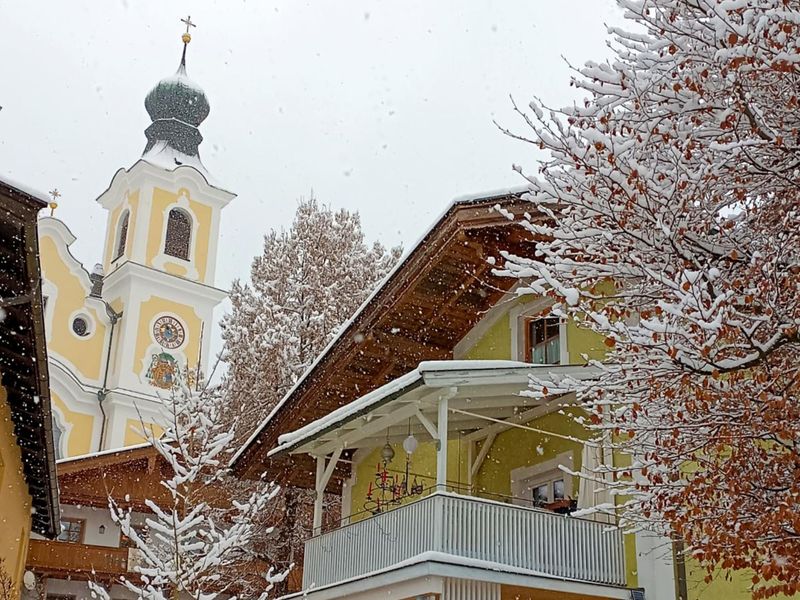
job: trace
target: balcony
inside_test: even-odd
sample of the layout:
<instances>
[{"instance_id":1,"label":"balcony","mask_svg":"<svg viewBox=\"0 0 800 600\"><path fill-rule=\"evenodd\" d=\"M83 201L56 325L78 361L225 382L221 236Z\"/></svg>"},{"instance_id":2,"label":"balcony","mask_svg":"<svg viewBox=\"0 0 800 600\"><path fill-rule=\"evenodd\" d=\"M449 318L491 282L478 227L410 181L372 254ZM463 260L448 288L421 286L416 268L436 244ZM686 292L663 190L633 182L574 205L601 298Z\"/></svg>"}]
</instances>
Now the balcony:
<instances>
[{"instance_id":1,"label":"balcony","mask_svg":"<svg viewBox=\"0 0 800 600\"><path fill-rule=\"evenodd\" d=\"M27 561L27 568L39 573L54 577L68 576L72 579L79 579L83 580L115 578L128 573L129 555L130 549L99 546L54 541L30 539Z\"/></svg>"},{"instance_id":2,"label":"balcony","mask_svg":"<svg viewBox=\"0 0 800 600\"><path fill-rule=\"evenodd\" d=\"M454 562L520 573L527 573L605 585L625 586L626 580L622 533L602 523L450 493L435 493L418 501L315 537L306 542L302 589L317 588L389 568L414 558Z\"/></svg>"}]
</instances>

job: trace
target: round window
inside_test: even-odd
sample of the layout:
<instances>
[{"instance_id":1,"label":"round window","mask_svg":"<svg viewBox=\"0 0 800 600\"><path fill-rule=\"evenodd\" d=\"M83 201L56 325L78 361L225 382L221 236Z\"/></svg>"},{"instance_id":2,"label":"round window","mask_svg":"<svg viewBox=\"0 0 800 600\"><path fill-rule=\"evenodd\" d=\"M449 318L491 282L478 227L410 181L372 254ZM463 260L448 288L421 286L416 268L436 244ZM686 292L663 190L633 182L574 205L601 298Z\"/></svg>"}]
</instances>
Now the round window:
<instances>
[{"instance_id":1,"label":"round window","mask_svg":"<svg viewBox=\"0 0 800 600\"><path fill-rule=\"evenodd\" d=\"M82 337L88 335L89 331L87 320L83 317L79 317L74 318L72 325L72 329L75 334Z\"/></svg>"}]
</instances>

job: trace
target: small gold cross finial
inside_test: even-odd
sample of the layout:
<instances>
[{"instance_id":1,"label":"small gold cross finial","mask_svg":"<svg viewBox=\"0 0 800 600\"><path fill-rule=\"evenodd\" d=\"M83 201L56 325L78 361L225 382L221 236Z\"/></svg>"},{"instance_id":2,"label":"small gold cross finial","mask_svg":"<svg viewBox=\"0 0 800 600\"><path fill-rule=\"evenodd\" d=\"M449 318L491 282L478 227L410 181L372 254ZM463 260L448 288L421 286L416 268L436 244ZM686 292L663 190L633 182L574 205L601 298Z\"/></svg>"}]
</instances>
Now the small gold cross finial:
<instances>
[{"instance_id":1,"label":"small gold cross finial","mask_svg":"<svg viewBox=\"0 0 800 600\"><path fill-rule=\"evenodd\" d=\"M55 210L58 206L57 199L61 197L61 194L56 187L54 189L47 193L51 196L51 200L48 205L50 209L50 215L53 216Z\"/></svg>"},{"instance_id":2,"label":"small gold cross finial","mask_svg":"<svg viewBox=\"0 0 800 600\"><path fill-rule=\"evenodd\" d=\"M182 38L184 44L188 44L191 40L190 27L196 27L196 25L191 21L191 17L188 15L186 19L182 19L180 21L186 25L186 31L183 33Z\"/></svg>"}]
</instances>

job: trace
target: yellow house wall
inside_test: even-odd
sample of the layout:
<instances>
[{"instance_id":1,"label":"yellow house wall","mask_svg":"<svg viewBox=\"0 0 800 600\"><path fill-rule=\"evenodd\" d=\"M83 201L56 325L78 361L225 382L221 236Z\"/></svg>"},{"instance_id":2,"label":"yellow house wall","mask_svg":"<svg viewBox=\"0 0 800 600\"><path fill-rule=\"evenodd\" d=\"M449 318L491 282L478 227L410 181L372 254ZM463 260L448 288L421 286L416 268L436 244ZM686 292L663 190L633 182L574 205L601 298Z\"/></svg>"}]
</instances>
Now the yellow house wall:
<instances>
[{"instance_id":1,"label":"yellow house wall","mask_svg":"<svg viewBox=\"0 0 800 600\"><path fill-rule=\"evenodd\" d=\"M48 349L68 359L83 377L92 380L99 380L106 329L94 307L86 304L88 292L77 275L73 273L62 259L58 251L55 240L50 237L43 237L40 241L40 249L44 275L58 289L58 295L53 303L53 309L52 327ZM94 334L85 338L79 338L72 333L70 316L77 310L85 311L93 320Z\"/></svg>"},{"instance_id":2,"label":"yellow house wall","mask_svg":"<svg viewBox=\"0 0 800 600\"><path fill-rule=\"evenodd\" d=\"M154 267L154 260L163 250L165 223L167 216L167 208L177 202L181 191L173 192L159 188L154 188L149 226L149 238L147 243L146 264ZM197 230L193 233L192 244L192 250L195 263L200 280L205 279L208 260L209 241L211 236L212 208L189 197L189 207L197 219ZM188 271L181 263L180 258L167 261L163 269L172 275L185 276Z\"/></svg>"},{"instance_id":3,"label":"yellow house wall","mask_svg":"<svg viewBox=\"0 0 800 600\"><path fill-rule=\"evenodd\" d=\"M177 351L166 351L174 356L176 352L182 352L192 367L197 360L199 348L199 334L201 327L201 321L192 306L181 304L154 296L140 305L140 321L136 344L134 369L137 373L142 371L150 363L151 357L148 353L148 347L155 342L152 337L151 323L157 314L168 313L178 316L187 325L186 334L188 338L186 344ZM188 365L178 363L182 370Z\"/></svg>"},{"instance_id":4,"label":"yellow house wall","mask_svg":"<svg viewBox=\"0 0 800 600\"><path fill-rule=\"evenodd\" d=\"M567 346L570 364L582 364L586 362L582 355L587 355L590 360L603 360L606 354L606 349L603 336L598 334L593 331L581 328L578 325L574 320L567 320Z\"/></svg>"},{"instance_id":5,"label":"yellow house wall","mask_svg":"<svg viewBox=\"0 0 800 600\"><path fill-rule=\"evenodd\" d=\"M686 558L687 590L689 600L751 600L752 596L750 589L752 582L753 571L748 570L729 571L720 569L715 574L711 583L704 583L706 572L694 559ZM773 597L776 600L785 600L789 598L798 599L798 594L790 597L783 594L779 594Z\"/></svg>"},{"instance_id":6,"label":"yellow house wall","mask_svg":"<svg viewBox=\"0 0 800 600\"><path fill-rule=\"evenodd\" d=\"M499 500L512 494L510 470L548 461L565 452L572 452L574 470L580 470L582 443L512 428L498 436L475 479L475 494ZM511 337L511 317L508 312L495 322L465 354L464 359L487 359L502 360L512 358ZM567 324L567 348L571 365L585 363L584 354L590 359L602 360L606 354L603 337L580 327L571 319ZM529 424L535 428L583 439L588 438L588 432L569 415L554 413L535 420ZM628 585L634 587L638 585L635 539L633 535L625 535L625 550ZM577 495L579 481L577 477L572 478L573 497ZM521 299L511 306L528 303L526 299ZM572 413L579 413L579 409L573 409Z\"/></svg>"},{"instance_id":7,"label":"yellow house wall","mask_svg":"<svg viewBox=\"0 0 800 600\"><path fill-rule=\"evenodd\" d=\"M480 359L487 360L507 360L511 358L511 337L510 320L507 312L495 322L484 334L464 355L464 359L469 360L476 360Z\"/></svg>"},{"instance_id":8,"label":"yellow house wall","mask_svg":"<svg viewBox=\"0 0 800 600\"><path fill-rule=\"evenodd\" d=\"M83 455L92 451L92 436L94 424L94 416L70 410L60 396L51 390L51 399L52 403L60 412L63 417L65 422L71 425L68 433L66 453L68 457Z\"/></svg>"},{"instance_id":9,"label":"yellow house wall","mask_svg":"<svg viewBox=\"0 0 800 600\"><path fill-rule=\"evenodd\" d=\"M31 523L31 499L24 476L20 450L15 437L5 389L0 384L0 556L4 561L4 568L10 577L15 588L12 597L17 597L24 569Z\"/></svg>"}]
</instances>

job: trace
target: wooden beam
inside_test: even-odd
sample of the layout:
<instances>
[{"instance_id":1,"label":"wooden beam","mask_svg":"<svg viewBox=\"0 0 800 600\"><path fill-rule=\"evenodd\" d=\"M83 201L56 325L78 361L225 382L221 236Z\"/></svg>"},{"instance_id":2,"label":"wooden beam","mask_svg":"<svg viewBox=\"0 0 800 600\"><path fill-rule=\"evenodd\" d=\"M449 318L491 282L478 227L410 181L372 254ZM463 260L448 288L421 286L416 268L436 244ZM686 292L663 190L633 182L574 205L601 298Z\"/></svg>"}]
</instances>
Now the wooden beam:
<instances>
[{"instance_id":1,"label":"wooden beam","mask_svg":"<svg viewBox=\"0 0 800 600\"><path fill-rule=\"evenodd\" d=\"M439 432L436 427L419 409L420 408L415 407L416 409L414 413L417 419L429 433L432 439L439 440Z\"/></svg>"},{"instance_id":2,"label":"wooden beam","mask_svg":"<svg viewBox=\"0 0 800 600\"><path fill-rule=\"evenodd\" d=\"M484 442L479 453L474 462L470 464L470 474L469 472L470 482L474 479L488 454L496 438L497 433L489 433L489 435Z\"/></svg>"}]
</instances>

